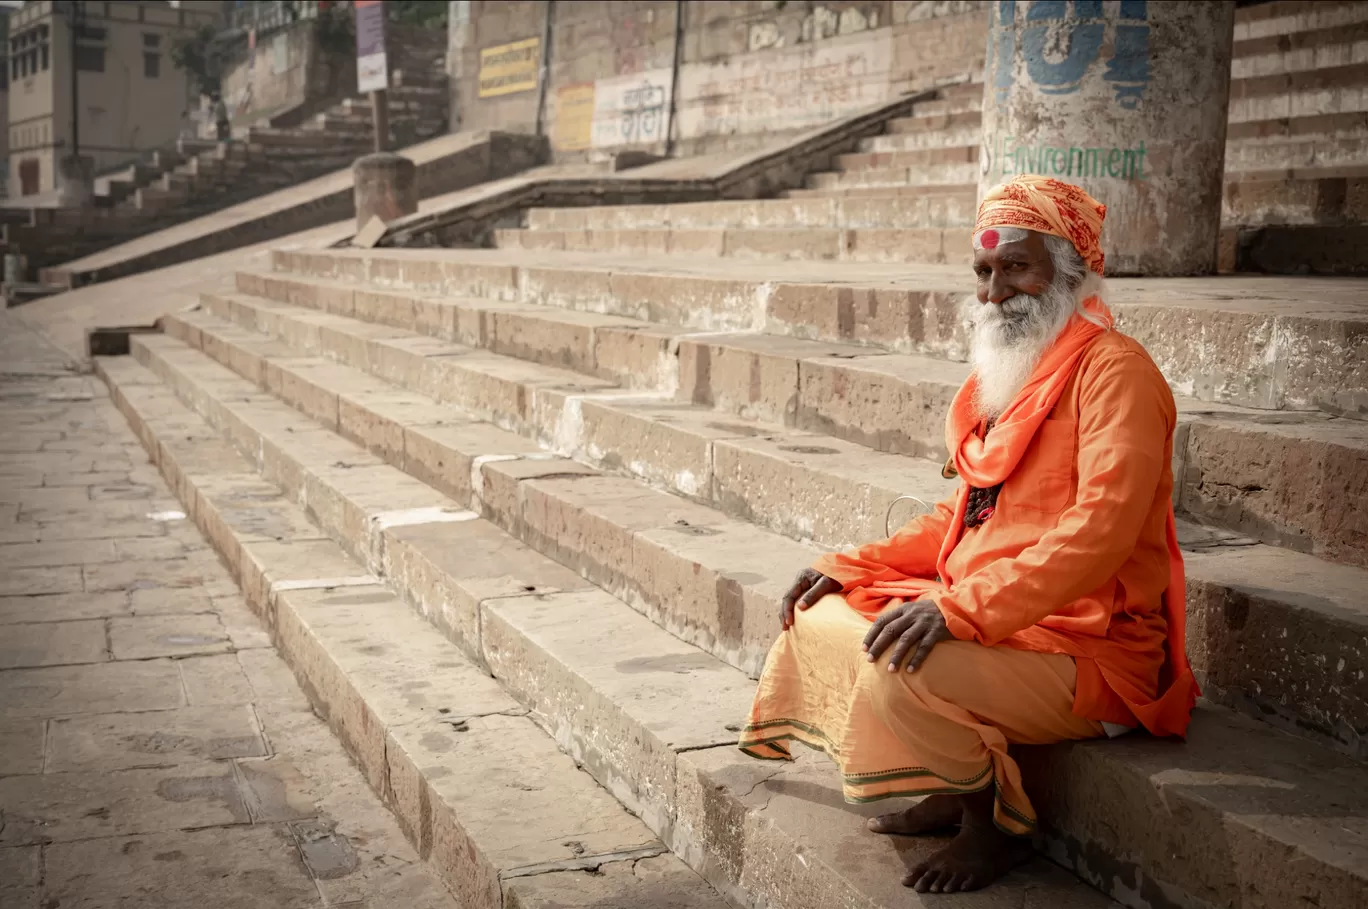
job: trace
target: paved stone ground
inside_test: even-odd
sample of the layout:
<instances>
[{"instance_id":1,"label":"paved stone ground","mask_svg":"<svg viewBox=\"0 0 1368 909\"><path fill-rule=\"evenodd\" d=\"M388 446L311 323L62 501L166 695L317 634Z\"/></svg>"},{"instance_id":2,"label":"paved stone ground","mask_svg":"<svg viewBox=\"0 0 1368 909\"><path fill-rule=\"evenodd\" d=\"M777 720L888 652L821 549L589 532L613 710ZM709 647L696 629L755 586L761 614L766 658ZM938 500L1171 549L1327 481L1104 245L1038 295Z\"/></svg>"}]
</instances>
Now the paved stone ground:
<instances>
[{"instance_id":1,"label":"paved stone ground","mask_svg":"<svg viewBox=\"0 0 1368 909\"><path fill-rule=\"evenodd\" d=\"M457 909L455 901L416 854L309 703L222 565L190 522L95 377L69 372L64 355L8 314L0 314L0 904L4 909L306 907L334 906Z\"/></svg>"}]
</instances>

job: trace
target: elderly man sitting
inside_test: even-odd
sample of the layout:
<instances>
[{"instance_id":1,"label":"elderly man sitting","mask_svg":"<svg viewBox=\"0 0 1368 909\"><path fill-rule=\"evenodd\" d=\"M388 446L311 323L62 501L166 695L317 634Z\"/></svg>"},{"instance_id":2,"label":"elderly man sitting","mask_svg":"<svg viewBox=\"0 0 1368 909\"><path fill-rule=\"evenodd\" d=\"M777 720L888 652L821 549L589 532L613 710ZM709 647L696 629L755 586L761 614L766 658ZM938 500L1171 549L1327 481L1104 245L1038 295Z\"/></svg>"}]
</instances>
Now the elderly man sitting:
<instances>
[{"instance_id":1,"label":"elderly man sitting","mask_svg":"<svg viewBox=\"0 0 1368 909\"><path fill-rule=\"evenodd\" d=\"M757 758L790 759L788 739L825 750L840 766L847 801L864 802L899 796L927 796L912 807L868 822L874 833L917 835L959 828L953 840L903 879L919 892L953 892L984 887L1030 855L1036 816L1008 747L1114 735L1141 726L1156 735L1183 735L1198 691L1184 653L1184 581L1171 504L1175 403L1160 372L1139 343L1116 331L1101 294L1103 258L1098 241L1105 209L1078 187L1044 177L1022 176L989 192L980 206L973 236L978 302L969 301L973 370L947 414L945 475L961 478L958 492L887 539L823 557L801 574L782 603L782 634L770 653L740 746Z\"/></svg>"}]
</instances>

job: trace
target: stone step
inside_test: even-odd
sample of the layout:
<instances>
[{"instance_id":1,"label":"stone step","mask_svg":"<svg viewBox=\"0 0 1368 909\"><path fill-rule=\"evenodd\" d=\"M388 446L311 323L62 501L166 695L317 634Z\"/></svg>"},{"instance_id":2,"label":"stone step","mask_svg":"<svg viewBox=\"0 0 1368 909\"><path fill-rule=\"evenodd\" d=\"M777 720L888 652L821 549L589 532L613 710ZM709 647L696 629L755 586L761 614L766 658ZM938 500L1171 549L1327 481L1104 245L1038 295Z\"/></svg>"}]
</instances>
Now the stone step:
<instances>
[{"instance_id":1,"label":"stone step","mask_svg":"<svg viewBox=\"0 0 1368 909\"><path fill-rule=\"evenodd\" d=\"M676 906L682 909L726 909L726 902L556 745L522 705L473 660L412 611L372 567L351 557L315 527L297 502L302 491L263 483L256 468L144 368L126 357L97 363L120 407L199 526L217 548L305 689L413 843L464 906L494 909L505 906ZM459 544L471 515L430 490L435 523L418 523L412 514L395 516L405 533ZM545 605L505 580L499 615L520 616L518 598ZM508 823L511 816L535 821L535 836L525 826ZM421 538L408 551L425 552ZM494 594L492 576L482 592Z\"/></svg>"},{"instance_id":2,"label":"stone step","mask_svg":"<svg viewBox=\"0 0 1368 909\"><path fill-rule=\"evenodd\" d=\"M926 111L924 104L918 104L910 116L889 120L887 127L887 135L912 138L913 134L924 133L938 135L961 130L981 130L981 112L977 109L956 112Z\"/></svg>"},{"instance_id":3,"label":"stone step","mask_svg":"<svg viewBox=\"0 0 1368 909\"><path fill-rule=\"evenodd\" d=\"M758 764L777 779L801 779L809 792L822 794L817 814L835 826L823 842L805 845L807 873L767 883L755 872L787 865L782 857L744 873L727 848L751 837L732 827L737 817L762 822L789 841L811 838L813 811L769 811L746 802L758 786L729 787L719 768L756 763L735 750L736 728L749 706L753 685L744 675L672 637L620 602L481 519L414 523L329 475L310 486L316 495L326 488L367 516L385 545L379 563L348 557L331 540L314 540L291 551L281 543L256 543L260 525L240 519L242 491L292 524L319 533L289 502L307 493L273 462L263 473L287 476L266 486L251 472L255 459L244 460L213 435L213 427L183 406L137 364L105 360L101 365L125 412L161 456L162 467L195 504L195 515L238 573L249 600L274 616L283 650L305 680L326 679L324 694L365 684L352 673L385 672L375 645L404 657L395 687L404 700L375 699L392 710L412 703L416 677L445 683L474 657L503 687L482 676L459 708L428 723L430 695L399 714L400 729L379 729L396 746L404 785L388 799L433 862L453 861L458 896L475 896L467 905L489 906L488 897L472 887L470 860L439 838L449 823L479 845L495 839L491 865L525 836L525 827L510 838L506 811L499 815L504 837L494 837L486 805L506 796L501 787L486 796L473 789L484 780L436 774L450 761L436 758L456 727L466 735L511 729L510 741L472 741L491 750L476 766L543 759L542 740L524 732L516 705L494 712L510 695L589 773L741 905L753 905L758 895L796 906L815 892L874 907L927 906L928 901L897 886L907 861L937 847L933 839L896 851L863 831L859 815L843 806L831 764L808 755L791 770ZM505 902L506 906L704 906L720 899L671 856L652 857L634 891L610 879L599 901ZM333 474L326 457L344 456L360 465L367 455L317 425L311 430L260 396L236 410L268 446L286 424L322 451L293 444L290 464L303 476ZM992 892L962 897L969 909L991 909L1004 896L1045 896L1070 909L1101 909L1116 905L1048 863L1037 862L1013 874ZM515 795L513 805L567 795L556 786L567 756L554 752L546 768L525 768L502 785L524 786L536 795ZM530 865L553 874L545 881L504 870L505 890L570 883L555 871L603 864L598 873L612 875L614 854ZM164 349L180 393L198 379L211 397L220 383L190 360ZM326 567L341 577L380 575L370 587L291 591ZM397 471L373 464L369 481L402 489L407 502L425 493ZM398 614L394 589L448 639L439 643L416 616ZM543 852L591 844L547 835ZM438 742L419 752L410 741L437 725ZM387 622L381 634L357 633L358 619ZM321 645L288 646L317 626ZM326 621L334 617L352 636L339 642ZM352 746L364 766L374 749L364 740ZM203 444L181 458L186 430ZM420 815L427 790L434 807L431 823ZM214 449L213 468L203 471L203 448ZM706 751L724 751L728 761L703 761ZM854 848L866 857L857 865L841 858ZM568 712L564 694L572 690L582 701ZM619 859L631 861L651 847L637 846ZM348 724L340 730L349 745L359 736ZM572 784L568 794L598 807ZM645 889L663 877L671 891ZM323 550L323 565L309 564L314 550ZM428 488L428 501L451 501ZM547 808L563 826L567 812ZM479 562L451 556L476 551Z\"/></svg>"},{"instance_id":4,"label":"stone step","mask_svg":"<svg viewBox=\"0 0 1368 909\"><path fill-rule=\"evenodd\" d=\"M1285 180L1251 180L1237 179L1226 183L1223 197L1222 224L1237 226L1368 223L1368 177L1328 177Z\"/></svg>"},{"instance_id":5,"label":"stone step","mask_svg":"<svg viewBox=\"0 0 1368 909\"><path fill-rule=\"evenodd\" d=\"M1238 41L1233 45L1232 78L1238 79L1349 65L1368 62L1368 20L1333 27Z\"/></svg>"},{"instance_id":6,"label":"stone step","mask_svg":"<svg viewBox=\"0 0 1368 909\"><path fill-rule=\"evenodd\" d=\"M916 510L896 512L897 498L913 494L929 505L951 490L934 461L898 457L762 418L739 423L710 407L714 402L671 405L665 396L627 395L551 369L472 355L469 348L382 326L243 297L205 297L210 309L235 321L189 313L169 318L167 330L315 417L328 420L384 458L420 450L424 466L404 461L404 469L463 500L475 453L433 455L432 443L404 441L403 415L430 412L428 396L605 470L615 470L750 523L751 541L739 544L735 521L672 499L669 512L687 526L711 527L732 552L785 554L798 566L816 554L803 540L838 548L887 535L890 515L904 520ZM1368 683L1354 680L1368 619L1359 595L1365 572L1242 540L1210 527L1183 530L1189 554L1189 603L1194 622L1189 649L1196 667L1225 702L1313 731L1345 750L1368 755L1354 716L1368 717ZM668 579L603 567L603 556L577 549L587 543L511 516L504 525L518 533L548 534L572 550L571 565L613 591L628 590L669 628L753 674L763 653L765 614L753 615L755 600L776 597L771 570L747 563L758 585L744 584L732 598L743 615L698 628L695 590L683 606L671 600L672 581L708 564L702 583L714 584L716 556L708 541L651 534L649 569ZM1253 591L1276 627L1316 633L1308 641L1351 641L1331 654L1288 655L1278 649L1302 645L1277 639L1252 642L1217 616L1247 608ZM557 514L569 509L596 526L632 513L598 509L572 486L563 490ZM394 382L417 403L387 415L376 408L397 394L377 382ZM632 485L606 483L595 493L629 502L641 498ZM675 544L690 559L683 565L658 565L658 548ZM1309 677L1269 679L1265 666L1303 665ZM1331 610L1303 606L1308 579ZM1241 637L1241 657L1228 657L1231 633ZM522 340L507 346L494 341L490 347L532 353ZM637 549L631 524L619 550ZM753 524L798 540L787 543ZM758 621L760 644L746 637ZM1338 622L1338 638L1323 635ZM298 356L329 358L305 363Z\"/></svg>"},{"instance_id":7,"label":"stone step","mask_svg":"<svg viewBox=\"0 0 1368 909\"><path fill-rule=\"evenodd\" d=\"M530 208L525 214L525 225L529 230L592 231L672 228L686 230L732 228L856 228L871 227L898 228L922 226L972 226L975 210L975 192L972 185L940 192L881 198L816 197L802 200L771 199L670 204L666 206L630 205L581 208Z\"/></svg>"},{"instance_id":8,"label":"stone step","mask_svg":"<svg viewBox=\"0 0 1368 909\"><path fill-rule=\"evenodd\" d=\"M494 233L494 246L501 249L551 250L624 253L697 255L754 258L848 261L857 262L903 262L971 264L972 256L968 226L945 229L932 227L828 229L804 228L629 229L576 231L497 229Z\"/></svg>"},{"instance_id":9,"label":"stone step","mask_svg":"<svg viewBox=\"0 0 1368 909\"><path fill-rule=\"evenodd\" d=\"M945 184L962 184L977 181L979 166L976 161L961 161L920 164L913 166L864 167L852 170L811 173L805 183L806 188L824 190L857 187L890 187L910 185Z\"/></svg>"},{"instance_id":10,"label":"stone step","mask_svg":"<svg viewBox=\"0 0 1368 909\"><path fill-rule=\"evenodd\" d=\"M1022 756L1028 779L1051 828L1055 853L1118 895L1134 896L1126 886L1161 887L1173 905L1193 906L1212 897L1228 903L1253 891L1273 905L1293 894L1311 892L1330 905L1368 895L1363 846L1345 844L1342 816L1361 810L1363 766L1214 708L1201 709L1185 746L1136 738L1034 750ZM492 669L563 737L583 743L586 767L613 742L622 741L620 756L606 755L599 773L630 792L630 779L649 785L651 739L632 734L631 699L646 694L631 668L654 655L637 644L660 642L676 660L688 653L621 609L616 639L627 652L607 671L613 646L589 635L588 605L577 599L574 617L546 606L521 615L500 612L475 626ZM374 527L385 545L359 541L358 550L385 553L380 563L397 577L411 578L414 602L471 602L479 581L447 581L440 599L431 593L446 577L470 575L451 554L473 548L425 540L432 555L407 561L399 532L386 527L394 494L381 498L376 487L403 488L402 503L422 501L416 488L378 470L364 479L331 466L343 448L277 413L277 405L250 400L255 387L168 338L135 338L135 353L213 425L221 420L249 451L285 453L276 474L301 476L310 499L346 501L324 528L354 541ZM756 886L765 886L772 905L793 905L788 879L756 879L751 850L793 858L781 844L806 841L815 833L810 812L793 828L774 810L758 830L750 812L727 805L724 841L700 836L695 818L713 819L735 773L746 774L733 791L760 789L775 768L751 763L728 748L702 748L675 755L675 831L670 838L708 877L752 905ZM501 525L508 480L516 477L524 522L544 488L600 485L598 476L566 477L566 464L487 460L479 465L484 477L481 511ZM1193 841L1227 844L1232 833L1246 851L1295 853L1298 861L1276 868L1236 860L1233 844L1194 856ZM678 520L666 501L637 493L633 499L633 525ZM816 775L821 763L806 760L780 772ZM567 527L596 535L583 520L563 515ZM564 541L543 539L535 548L558 549ZM359 448L343 458L351 464L367 457ZM1250 791L1249 778L1278 781ZM845 867L862 864L823 849ZM1101 787L1120 798L1087 797ZM714 837L720 832L714 819L704 826ZM804 862L809 874L824 873L825 860L816 869ZM1196 777L1201 787L1173 784ZM601 503L605 488L587 493ZM725 847L740 845L742 859ZM766 805L770 796L743 805ZM887 844L874 844L888 858ZM1283 789L1297 792L1289 803Z\"/></svg>"},{"instance_id":11,"label":"stone step","mask_svg":"<svg viewBox=\"0 0 1368 909\"><path fill-rule=\"evenodd\" d=\"M943 118L980 112L982 104L981 85L977 93L970 94L966 93L953 98L921 102L916 105L914 115L890 120L888 126L889 132L921 131L928 128L929 122L939 118Z\"/></svg>"},{"instance_id":12,"label":"stone step","mask_svg":"<svg viewBox=\"0 0 1368 909\"><path fill-rule=\"evenodd\" d=\"M1246 121L1309 116L1330 113L1348 113L1368 110L1368 63L1233 80L1230 90L1229 121L1235 123Z\"/></svg>"},{"instance_id":13,"label":"stone step","mask_svg":"<svg viewBox=\"0 0 1368 909\"><path fill-rule=\"evenodd\" d=\"M979 142L975 141L971 144L907 150L873 152L869 151L838 155L835 160L838 170L847 173L860 170L906 168L918 168L970 163L977 164L979 157Z\"/></svg>"},{"instance_id":14,"label":"stone step","mask_svg":"<svg viewBox=\"0 0 1368 909\"><path fill-rule=\"evenodd\" d=\"M1354 25L1368 20L1368 11L1360 0L1318 0L1312 3L1301 0L1279 0L1279 2L1252 5L1238 11L1234 29L1234 40L1237 44L1248 40L1283 35L1292 36L1299 32L1322 30Z\"/></svg>"},{"instance_id":15,"label":"stone step","mask_svg":"<svg viewBox=\"0 0 1368 909\"><path fill-rule=\"evenodd\" d=\"M948 129L890 133L861 140L859 144L860 150L864 152L893 152L972 145L980 144L982 137L982 132L978 122L972 125L952 128Z\"/></svg>"},{"instance_id":16,"label":"stone step","mask_svg":"<svg viewBox=\"0 0 1368 909\"><path fill-rule=\"evenodd\" d=\"M1231 271L1286 275L1311 273L1319 275L1368 276L1368 224L1272 224L1223 228L1221 243L1230 251L1222 254Z\"/></svg>"},{"instance_id":17,"label":"stone step","mask_svg":"<svg viewBox=\"0 0 1368 909\"><path fill-rule=\"evenodd\" d=\"M492 250L274 251L271 262L277 272L458 296L522 300L708 331L753 331L870 345L964 360L967 344L958 304L972 289L972 276L961 266L813 263L598 255L541 252L532 267L521 254ZM1144 344L1176 390L1201 400L1277 410L1321 410L1360 419L1368 417L1368 348L1358 326L1364 319L1368 283L1339 279L1244 278L1110 279L1107 296L1124 329ZM1192 345L1196 325L1203 325L1203 344Z\"/></svg>"},{"instance_id":18,"label":"stone step","mask_svg":"<svg viewBox=\"0 0 1368 909\"><path fill-rule=\"evenodd\" d=\"M977 185L970 183L938 183L932 182L916 185L862 186L839 186L828 188L804 188L787 190L780 193L780 197L786 199L856 199L904 199L925 196L960 195L977 192Z\"/></svg>"},{"instance_id":19,"label":"stone step","mask_svg":"<svg viewBox=\"0 0 1368 909\"><path fill-rule=\"evenodd\" d=\"M1295 139L1284 141L1228 142L1225 158L1226 176L1229 180L1245 172L1275 169L1361 166L1368 158L1368 131L1356 137L1326 137Z\"/></svg>"},{"instance_id":20,"label":"stone step","mask_svg":"<svg viewBox=\"0 0 1368 909\"><path fill-rule=\"evenodd\" d=\"M1329 113L1300 117L1291 117L1249 121L1229 124L1227 135L1228 144L1233 145L1263 141L1279 142L1289 139L1305 139L1347 137L1356 138L1368 133L1368 111L1354 111L1345 113Z\"/></svg>"}]
</instances>

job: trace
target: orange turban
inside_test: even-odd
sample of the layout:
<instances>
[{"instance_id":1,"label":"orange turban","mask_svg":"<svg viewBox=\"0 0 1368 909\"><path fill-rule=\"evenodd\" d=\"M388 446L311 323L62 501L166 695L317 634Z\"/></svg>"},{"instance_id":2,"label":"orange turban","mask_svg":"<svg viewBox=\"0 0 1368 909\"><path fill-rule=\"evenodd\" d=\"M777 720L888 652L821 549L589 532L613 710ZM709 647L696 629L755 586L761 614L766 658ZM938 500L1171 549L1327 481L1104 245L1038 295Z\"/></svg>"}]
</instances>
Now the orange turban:
<instances>
[{"instance_id":1,"label":"orange turban","mask_svg":"<svg viewBox=\"0 0 1368 909\"><path fill-rule=\"evenodd\" d=\"M1098 202L1081 188L1049 177L1022 174L989 190L978 207L974 233L990 228L1015 227L1066 238L1071 242L1090 269L1101 276L1105 258L1100 245L1100 234L1107 207Z\"/></svg>"}]
</instances>

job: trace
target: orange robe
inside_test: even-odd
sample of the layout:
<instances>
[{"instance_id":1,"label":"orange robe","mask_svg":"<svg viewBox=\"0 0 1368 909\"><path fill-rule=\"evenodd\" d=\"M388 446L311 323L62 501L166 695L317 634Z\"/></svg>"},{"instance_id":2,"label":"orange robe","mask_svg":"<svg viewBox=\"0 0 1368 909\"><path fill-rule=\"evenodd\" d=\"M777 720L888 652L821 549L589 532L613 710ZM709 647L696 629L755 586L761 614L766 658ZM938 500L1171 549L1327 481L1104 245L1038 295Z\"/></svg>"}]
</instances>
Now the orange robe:
<instances>
[{"instance_id":1,"label":"orange robe","mask_svg":"<svg viewBox=\"0 0 1368 909\"><path fill-rule=\"evenodd\" d=\"M1000 491L994 516L976 528L956 527L957 504L962 505L965 488L888 539L819 559L814 568L842 583L844 590L898 590L902 579L931 579L924 592L938 605L956 639L1075 657L1079 668L1074 710L1081 717L1129 726L1144 725L1157 734L1183 734L1196 693L1180 643L1182 612L1165 609L1165 593L1182 606L1182 564L1171 529L1172 449L1177 410L1164 378L1137 341L1109 331L1090 344L1054 406ZM1176 652L1170 661L1167 644L1172 629ZM947 538L953 543L941 568L940 558ZM860 609L862 597L850 597Z\"/></svg>"},{"instance_id":2,"label":"orange robe","mask_svg":"<svg viewBox=\"0 0 1368 909\"><path fill-rule=\"evenodd\" d=\"M813 568L842 583L843 593L799 614L771 651L739 746L758 759L789 759L788 739L825 750L841 766L847 800L860 802L886 797L997 788L997 824L1012 833L1029 833L1036 819L1006 746L1097 736L1107 722L1168 735L1183 735L1198 692L1184 653L1183 568L1173 520L1171 455L1177 415L1172 396L1160 372L1137 341L1075 318L989 435L972 415L973 378L957 398L947 423L947 439L960 475L982 487L1002 483L993 515L977 528L963 527L969 484L888 539L818 559ZM921 597L933 600L959 644L941 643L918 671L889 673L858 653L864 628L888 604ZM1110 313L1094 298L1088 308L1109 322ZM847 603L851 621L833 609L832 602Z\"/></svg>"}]
</instances>

